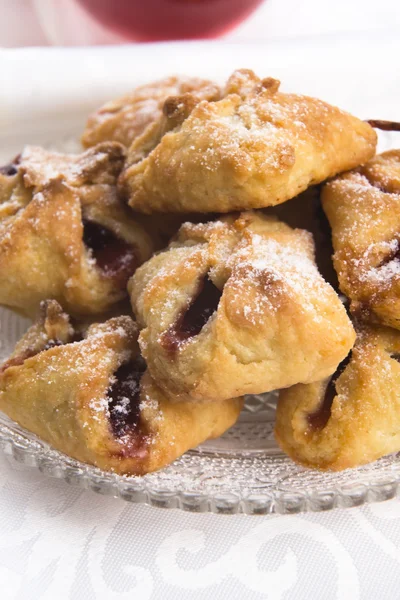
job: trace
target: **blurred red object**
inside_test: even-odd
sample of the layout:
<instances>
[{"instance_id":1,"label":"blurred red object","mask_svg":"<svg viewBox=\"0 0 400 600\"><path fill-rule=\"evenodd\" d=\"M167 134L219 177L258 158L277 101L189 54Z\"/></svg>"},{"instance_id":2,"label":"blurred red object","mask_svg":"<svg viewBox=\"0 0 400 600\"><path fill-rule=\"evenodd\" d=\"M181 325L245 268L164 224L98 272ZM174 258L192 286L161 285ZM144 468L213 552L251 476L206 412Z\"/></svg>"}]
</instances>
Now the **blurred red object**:
<instances>
[{"instance_id":1,"label":"blurred red object","mask_svg":"<svg viewBox=\"0 0 400 600\"><path fill-rule=\"evenodd\" d=\"M128 39L139 41L153 41L160 40L212 38L218 36L235 27L249 15L261 4L263 0L77 0L84 8L102 24Z\"/></svg>"}]
</instances>

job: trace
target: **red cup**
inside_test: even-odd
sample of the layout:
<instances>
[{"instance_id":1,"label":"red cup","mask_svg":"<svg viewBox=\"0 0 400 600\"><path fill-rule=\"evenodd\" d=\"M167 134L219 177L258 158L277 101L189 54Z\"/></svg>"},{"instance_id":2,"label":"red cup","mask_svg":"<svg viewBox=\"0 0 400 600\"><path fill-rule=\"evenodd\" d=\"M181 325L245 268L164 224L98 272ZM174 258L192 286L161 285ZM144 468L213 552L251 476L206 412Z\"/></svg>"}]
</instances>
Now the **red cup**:
<instances>
[{"instance_id":1,"label":"red cup","mask_svg":"<svg viewBox=\"0 0 400 600\"><path fill-rule=\"evenodd\" d=\"M111 29L127 39L138 41L146 41L211 38L221 35L236 26L255 10L263 0L77 0L81 5L96 19L103 25Z\"/></svg>"}]
</instances>

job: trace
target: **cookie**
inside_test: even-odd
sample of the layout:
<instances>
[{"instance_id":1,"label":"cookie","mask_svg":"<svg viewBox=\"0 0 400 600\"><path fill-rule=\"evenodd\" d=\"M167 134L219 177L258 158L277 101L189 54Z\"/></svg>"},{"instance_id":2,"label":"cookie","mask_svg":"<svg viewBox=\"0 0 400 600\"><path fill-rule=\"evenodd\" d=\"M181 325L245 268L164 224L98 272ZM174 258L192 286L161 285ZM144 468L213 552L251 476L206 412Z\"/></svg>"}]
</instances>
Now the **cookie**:
<instances>
[{"instance_id":1,"label":"cookie","mask_svg":"<svg viewBox=\"0 0 400 600\"><path fill-rule=\"evenodd\" d=\"M188 93L192 93L199 99L215 100L219 98L220 92L219 88L210 81L196 78L182 77L170 77L138 87L129 94L106 103L90 116L81 140L84 147L88 148L104 141L114 141L119 142L126 146L130 145L136 137L143 133L147 126L157 120L161 115L164 102L167 97Z\"/></svg>"},{"instance_id":2,"label":"cookie","mask_svg":"<svg viewBox=\"0 0 400 600\"><path fill-rule=\"evenodd\" d=\"M370 125L318 99L280 92L278 81L270 78L261 80L250 71L243 70L234 73L226 85L221 101L199 101L189 94L167 99L164 105L164 115L135 140L129 150L126 166L120 178L120 185L132 208L141 212L214 212L221 213L276 205L294 197L311 185L364 163L375 154L376 134Z\"/></svg>"},{"instance_id":3,"label":"cookie","mask_svg":"<svg viewBox=\"0 0 400 600\"><path fill-rule=\"evenodd\" d=\"M341 290L351 300L351 309L358 319L377 322L400 329L400 150L391 150L374 158L363 167L338 177L324 186L322 193L322 204L331 226L334 251L334 264L338 277Z\"/></svg>"},{"instance_id":4,"label":"cookie","mask_svg":"<svg viewBox=\"0 0 400 600\"><path fill-rule=\"evenodd\" d=\"M178 403L167 398L150 376L140 355L137 343L137 327L130 317L124 316L111 319L104 323L91 325L86 332L72 326L69 318L54 300L43 304L41 317L18 344L13 354L0 369L0 409L23 427L31 431L57 449L74 458L117 473L139 475L162 468L188 450L209 438L219 436L235 422L242 406L242 399L236 398L216 405L212 402L194 402L189 397Z\"/></svg>"},{"instance_id":5,"label":"cookie","mask_svg":"<svg viewBox=\"0 0 400 600\"><path fill-rule=\"evenodd\" d=\"M15 162L0 169L0 303L16 308L29 315L35 314L41 301L47 298L56 298L73 314L97 314L107 310L126 297L126 285L129 278L143 261L149 258L159 245L158 239L130 210L118 196L115 183L124 161L124 150L119 144L108 143L97 146L80 155L65 155L29 146Z\"/></svg>"},{"instance_id":6,"label":"cookie","mask_svg":"<svg viewBox=\"0 0 400 600\"><path fill-rule=\"evenodd\" d=\"M281 448L294 460L306 466L322 469L341 470L371 462L389 453L400 451L400 333L392 329L378 326L363 326L359 331L354 348L332 377L319 382L306 385L299 384L281 392L277 407L275 436Z\"/></svg>"},{"instance_id":7,"label":"cookie","mask_svg":"<svg viewBox=\"0 0 400 600\"><path fill-rule=\"evenodd\" d=\"M212 398L217 401L239 395L261 393L302 382L316 381L332 373L353 345L355 333L339 297L319 273L314 260L314 248L311 234L305 231L293 229L273 217L252 211L203 224L185 223L167 250L156 255L139 268L128 284L133 308L142 330L138 341L150 372L164 390L177 396L188 394L196 398Z\"/></svg>"}]
</instances>

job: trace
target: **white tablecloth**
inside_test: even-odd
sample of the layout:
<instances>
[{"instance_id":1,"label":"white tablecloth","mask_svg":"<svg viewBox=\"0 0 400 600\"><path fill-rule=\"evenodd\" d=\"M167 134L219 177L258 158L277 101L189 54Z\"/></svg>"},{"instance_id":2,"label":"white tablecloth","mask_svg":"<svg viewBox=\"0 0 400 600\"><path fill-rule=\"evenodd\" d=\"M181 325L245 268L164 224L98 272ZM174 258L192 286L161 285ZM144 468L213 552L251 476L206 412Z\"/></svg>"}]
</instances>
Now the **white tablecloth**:
<instances>
[{"instance_id":1,"label":"white tablecloth","mask_svg":"<svg viewBox=\"0 0 400 600\"><path fill-rule=\"evenodd\" d=\"M274 600L394 599L399 598L400 574L400 504L397 500L346 510L336 510L329 513L262 517L205 515L130 505L121 500L101 496L69 486L62 481L44 478L37 470L19 465L0 454L0 597L4 600L37 600L152 599L172 600L233 598L243 600L269 599Z\"/></svg>"},{"instance_id":2,"label":"white tablecloth","mask_svg":"<svg viewBox=\"0 0 400 600\"><path fill-rule=\"evenodd\" d=\"M274 600L352 599L367 598L392 599L400 597L400 503L396 500L349 510L338 510L321 514L261 517L201 515L132 505L71 487L62 481L45 478L39 471L15 463L0 453L0 600L34 600L156 599L171 600L236 598L241 600L267 598ZM238 40L261 39L290 35L328 34L340 31L371 31L371 41L374 31L400 26L400 10L397 0L338 0L329 3L318 0L268 0L249 21L227 37ZM27 45L54 42L71 43L70 34L44 19L43 7L49 0L0 0L0 45ZM107 34L88 25L79 32L81 43L89 34L107 40ZM43 11L34 12L34 5Z\"/></svg>"}]
</instances>

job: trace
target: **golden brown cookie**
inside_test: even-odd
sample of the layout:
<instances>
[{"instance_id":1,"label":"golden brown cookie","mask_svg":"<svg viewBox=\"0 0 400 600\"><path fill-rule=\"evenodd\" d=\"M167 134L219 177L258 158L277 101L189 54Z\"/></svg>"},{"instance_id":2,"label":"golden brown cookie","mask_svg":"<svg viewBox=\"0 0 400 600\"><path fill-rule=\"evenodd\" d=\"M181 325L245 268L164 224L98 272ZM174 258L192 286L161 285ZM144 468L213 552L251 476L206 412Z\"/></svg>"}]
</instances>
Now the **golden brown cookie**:
<instances>
[{"instance_id":1,"label":"golden brown cookie","mask_svg":"<svg viewBox=\"0 0 400 600\"><path fill-rule=\"evenodd\" d=\"M341 470L371 462L389 453L400 451L400 333L392 329L379 327L367 327L360 330L353 350L330 379L306 385L300 384L280 392L277 410L275 434L280 447L294 460L304 465L321 469Z\"/></svg>"},{"instance_id":2,"label":"golden brown cookie","mask_svg":"<svg viewBox=\"0 0 400 600\"><path fill-rule=\"evenodd\" d=\"M118 197L115 182L123 164L124 154L122 146L114 143L104 143L80 155L65 155L29 146L15 162L0 170L0 303L15 307L28 314L34 314L43 299L52 298L59 300L72 314L95 314L107 310L126 296L126 283L137 267L152 254L159 245L157 237L152 235Z\"/></svg>"},{"instance_id":3,"label":"golden brown cookie","mask_svg":"<svg viewBox=\"0 0 400 600\"><path fill-rule=\"evenodd\" d=\"M305 231L292 229L274 218L253 211L204 224L185 223L167 250L155 256L139 268L129 284L132 306L142 329L139 342L150 372L162 388L175 395L188 394L196 398L212 398L218 400L248 393L260 393L302 382L314 381L331 374L353 345L355 334L344 308L337 295L320 275L314 261L314 248L311 235Z\"/></svg>"},{"instance_id":4,"label":"golden brown cookie","mask_svg":"<svg viewBox=\"0 0 400 600\"><path fill-rule=\"evenodd\" d=\"M120 183L133 208L141 212L225 212L276 205L292 198L310 186L336 174L364 163L375 154L376 134L370 125L320 100L279 92L279 82L270 78L261 81L250 71L243 70L233 74L226 87L224 97L218 101L192 101L190 94L167 100L164 106L164 115L133 142L128 154L127 166L121 176Z\"/></svg>"},{"instance_id":5,"label":"golden brown cookie","mask_svg":"<svg viewBox=\"0 0 400 600\"><path fill-rule=\"evenodd\" d=\"M341 290L351 301L351 309L359 318L376 321L400 329L400 150L391 150L376 157L363 167L343 175L324 186L322 194L323 207L331 225L334 251L334 263L338 276Z\"/></svg>"},{"instance_id":6,"label":"golden brown cookie","mask_svg":"<svg viewBox=\"0 0 400 600\"><path fill-rule=\"evenodd\" d=\"M169 77L158 81L138 87L129 94L117 99L107 102L89 117L85 130L82 136L82 143L85 148L90 147L105 141L114 141L119 142L128 147L136 137L143 133L147 126L158 119L161 115L164 102L167 97L191 93L199 99L214 100L218 99L220 95L220 89L212 81L186 77Z\"/></svg>"},{"instance_id":7,"label":"golden brown cookie","mask_svg":"<svg viewBox=\"0 0 400 600\"><path fill-rule=\"evenodd\" d=\"M54 300L43 304L41 318L19 343L14 353L0 369L0 409L21 425L69 456L121 474L142 474L162 468L188 450L209 438L219 436L236 421L243 402L237 398L216 404L211 402L194 402L188 398L178 403L168 399L151 378L139 353L137 342L137 325L128 317L118 317L101 324L93 324L82 334L71 325L68 317Z\"/></svg>"}]
</instances>

